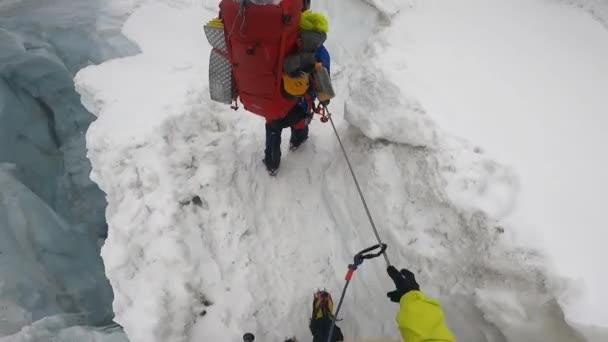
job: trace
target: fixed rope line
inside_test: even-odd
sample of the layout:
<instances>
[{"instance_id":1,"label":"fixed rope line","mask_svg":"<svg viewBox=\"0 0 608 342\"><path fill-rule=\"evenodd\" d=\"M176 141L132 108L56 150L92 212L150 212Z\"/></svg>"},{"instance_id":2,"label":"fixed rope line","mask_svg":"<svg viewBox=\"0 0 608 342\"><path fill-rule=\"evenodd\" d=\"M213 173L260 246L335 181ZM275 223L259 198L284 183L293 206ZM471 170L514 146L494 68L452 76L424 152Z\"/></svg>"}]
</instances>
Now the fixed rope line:
<instances>
[{"instance_id":1,"label":"fixed rope line","mask_svg":"<svg viewBox=\"0 0 608 342\"><path fill-rule=\"evenodd\" d=\"M345 148L339 135L335 125L331 114L326 106L324 106L327 116L332 127L346 161L354 182L359 195L372 228L379 245L384 245L381 239L377 228L375 224L368 206L351 163ZM388 267L392 265L385 251L383 251L382 254Z\"/></svg>"}]
</instances>

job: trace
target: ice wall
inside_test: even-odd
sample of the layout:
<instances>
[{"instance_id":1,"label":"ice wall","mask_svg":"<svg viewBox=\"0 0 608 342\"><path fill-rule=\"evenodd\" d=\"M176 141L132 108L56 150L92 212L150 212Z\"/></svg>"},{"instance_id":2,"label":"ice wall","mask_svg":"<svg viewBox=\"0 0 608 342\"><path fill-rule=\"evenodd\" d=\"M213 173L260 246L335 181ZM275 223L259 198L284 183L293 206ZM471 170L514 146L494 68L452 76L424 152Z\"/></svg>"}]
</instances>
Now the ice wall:
<instances>
[{"instance_id":1,"label":"ice wall","mask_svg":"<svg viewBox=\"0 0 608 342\"><path fill-rule=\"evenodd\" d=\"M1 271L0 291L2 306L0 329L5 335L18 331L21 327L46 316L64 312L83 313L81 323L105 323L111 320L112 312L108 304L113 294L105 279L95 236L86 231L78 231L59 216L47 203L34 193L18 179L19 171L5 164L0 172L0 186L2 190L0 197L0 245Z\"/></svg>"},{"instance_id":2,"label":"ice wall","mask_svg":"<svg viewBox=\"0 0 608 342\"><path fill-rule=\"evenodd\" d=\"M0 297L0 337L16 333L24 326L49 315L77 313L79 318L72 323L99 325L110 324L113 316L111 306L112 292L104 272L98 249L107 231L104 214L105 196L89 178L90 164L87 159L84 134L94 117L83 108L74 89L72 77L81 67L135 52L133 45L119 35L120 20L125 11L102 6L96 1L61 0L52 2L5 1L0 4L0 165Z\"/></svg>"}]
</instances>

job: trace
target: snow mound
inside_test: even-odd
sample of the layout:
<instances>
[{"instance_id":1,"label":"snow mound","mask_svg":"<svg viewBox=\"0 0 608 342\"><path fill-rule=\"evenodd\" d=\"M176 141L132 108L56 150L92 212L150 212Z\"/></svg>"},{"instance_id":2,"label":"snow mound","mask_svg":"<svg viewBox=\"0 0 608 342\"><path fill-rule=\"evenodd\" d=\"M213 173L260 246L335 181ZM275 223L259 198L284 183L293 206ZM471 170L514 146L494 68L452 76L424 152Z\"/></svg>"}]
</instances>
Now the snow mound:
<instances>
[{"instance_id":1,"label":"snow mound","mask_svg":"<svg viewBox=\"0 0 608 342\"><path fill-rule=\"evenodd\" d=\"M269 179L260 161L263 148L263 120L245 112L233 112L209 100L206 82L208 48L200 26L216 14L213 8L151 2L137 9L126 24L124 32L141 46L142 54L82 70L75 79L84 104L99 117L86 134L94 179L107 194L109 235L102 253L114 292L116 321L123 326L131 341L237 341L245 331L253 331L260 340L278 340L291 335L307 340L309 308L313 291L321 286L337 293L343 284L342 276L354 253L375 241L331 129L315 121L311 126L311 139L296 153L285 152L279 177ZM452 13L458 6L446 1L316 1L317 8L329 14L332 33L328 44L334 58L332 72L339 98L332 102L334 116L384 239L390 242L390 260L417 273L423 289L443 302L449 323L460 341L581 341L585 340L568 322L577 321L563 309L578 298L575 280L566 272L557 272L545 247L522 239L534 236L509 219L521 204L524 184L518 168L500 155L485 152L484 142L456 131L438 116L442 96L430 100L426 91L444 77L425 78L411 66L408 44L426 27L419 16ZM383 295L392 286L380 261L363 264L348 294L341 325L347 336L355 338L399 337L394 321L395 309ZM469 0L461 10L481 15L492 14L485 2ZM518 2L522 11L538 9ZM549 13L554 7L533 3ZM546 233L533 225L535 234ZM586 340L603 341L598 336Z\"/></svg>"},{"instance_id":2,"label":"snow mound","mask_svg":"<svg viewBox=\"0 0 608 342\"><path fill-rule=\"evenodd\" d=\"M405 12L381 34L378 45L387 46L389 42L401 49L381 48L367 66L383 66L391 71L392 82L382 87L389 88L404 84L401 99L415 98L415 112L405 105L402 117L425 116L423 126L408 125L421 133L394 139L394 127L372 131L362 120L371 120L365 111L349 111L349 120L369 136L426 146L452 154L447 165L447 193L454 203L467 210L479 209L508 230L516 230L514 243L542 251L548 259L554 295L564 311L567 321L574 325L592 325L608 329L608 310L594 303L608 302L604 289L608 284L608 278L598 273L593 261L605 258L603 243L604 237L603 195L608 189L608 183L603 175L608 172L602 127L606 126L603 88L608 89L608 31L584 13L560 4L535 1L513 1L508 4L491 1L470 1L448 4L443 1L416 2L414 10ZM390 102L395 98L391 92L378 92L380 102ZM355 82L350 95L360 95L366 82ZM392 111L380 111L381 121L394 122ZM426 139L432 133L440 137L439 142ZM556 277L568 279L569 286L564 286ZM439 127L446 133L440 134L428 127ZM563 30L563 22L568 22L568 31ZM467 138L463 142L449 136Z\"/></svg>"}]
</instances>

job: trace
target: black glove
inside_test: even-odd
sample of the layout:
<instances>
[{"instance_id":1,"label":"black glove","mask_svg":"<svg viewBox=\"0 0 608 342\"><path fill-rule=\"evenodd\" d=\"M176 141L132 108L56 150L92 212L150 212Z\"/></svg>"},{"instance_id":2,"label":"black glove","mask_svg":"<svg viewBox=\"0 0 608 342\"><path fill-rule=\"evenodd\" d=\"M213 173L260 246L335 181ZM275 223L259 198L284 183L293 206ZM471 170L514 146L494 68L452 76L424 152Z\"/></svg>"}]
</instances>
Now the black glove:
<instances>
[{"instance_id":1,"label":"black glove","mask_svg":"<svg viewBox=\"0 0 608 342\"><path fill-rule=\"evenodd\" d=\"M255 340L255 336L251 333L247 333L243 335L243 341L246 342L253 342Z\"/></svg>"},{"instance_id":2,"label":"black glove","mask_svg":"<svg viewBox=\"0 0 608 342\"><path fill-rule=\"evenodd\" d=\"M285 57L283 65L283 70L286 74L290 75L297 74L301 71L309 73L313 70L316 63L317 63L315 53L298 53Z\"/></svg>"},{"instance_id":3,"label":"black glove","mask_svg":"<svg viewBox=\"0 0 608 342\"><path fill-rule=\"evenodd\" d=\"M414 290L420 290L419 284L416 282L415 275L410 271L406 269L403 269L399 272L394 266L390 266L387 268L387 272L395 284L396 290L387 293L387 295L393 303L394 302L399 303L402 296L408 292Z\"/></svg>"}]
</instances>

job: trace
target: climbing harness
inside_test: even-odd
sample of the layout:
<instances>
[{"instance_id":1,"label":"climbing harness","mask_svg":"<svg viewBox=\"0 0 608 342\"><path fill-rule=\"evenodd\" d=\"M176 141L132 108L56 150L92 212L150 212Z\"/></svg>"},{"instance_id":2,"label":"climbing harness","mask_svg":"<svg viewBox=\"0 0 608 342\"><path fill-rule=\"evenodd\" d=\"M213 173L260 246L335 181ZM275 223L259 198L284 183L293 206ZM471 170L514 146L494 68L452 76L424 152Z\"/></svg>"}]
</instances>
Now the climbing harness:
<instances>
[{"instance_id":1,"label":"climbing harness","mask_svg":"<svg viewBox=\"0 0 608 342\"><path fill-rule=\"evenodd\" d=\"M364 260L368 259L372 259L383 255L386 257L386 253L387 245L382 243L381 243L365 249L356 254L354 258L353 263L348 266L348 270L345 278L346 282L344 287L337 307L335 313L332 318L332 324L329 333L328 337L327 342L332 342L335 326L340 309L344 300L347 289L353 277L354 273Z\"/></svg>"},{"instance_id":2,"label":"climbing harness","mask_svg":"<svg viewBox=\"0 0 608 342\"><path fill-rule=\"evenodd\" d=\"M320 121L323 123L327 123L329 120L329 113L326 109L326 107L320 104L321 105L315 106L311 98L310 101L307 97L307 101L309 101L309 107L313 109L313 114L321 115L320 116Z\"/></svg>"}]
</instances>

